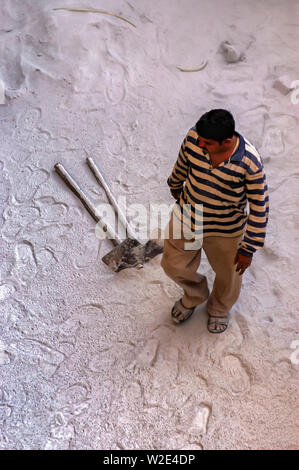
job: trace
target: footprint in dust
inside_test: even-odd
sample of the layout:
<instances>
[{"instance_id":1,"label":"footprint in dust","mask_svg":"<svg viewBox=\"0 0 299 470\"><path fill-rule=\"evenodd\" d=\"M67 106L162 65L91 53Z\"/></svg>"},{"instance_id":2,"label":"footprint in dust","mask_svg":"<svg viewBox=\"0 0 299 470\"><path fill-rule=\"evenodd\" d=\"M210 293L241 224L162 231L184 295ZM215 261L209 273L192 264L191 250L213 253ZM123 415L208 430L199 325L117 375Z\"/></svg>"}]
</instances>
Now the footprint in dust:
<instances>
[{"instance_id":1,"label":"footprint in dust","mask_svg":"<svg viewBox=\"0 0 299 470\"><path fill-rule=\"evenodd\" d=\"M221 362L221 366L223 370L226 379L225 381L229 388L231 392L235 395L241 394L247 392L250 388L250 378L243 365L242 364L241 360L237 357L233 355L226 355Z\"/></svg>"},{"instance_id":2,"label":"footprint in dust","mask_svg":"<svg viewBox=\"0 0 299 470\"><path fill-rule=\"evenodd\" d=\"M43 248L36 253L36 259L39 271L40 271L40 275L45 276L49 275L51 270L52 266L57 263L57 259L56 259L54 254L51 249L45 248Z\"/></svg>"},{"instance_id":3,"label":"footprint in dust","mask_svg":"<svg viewBox=\"0 0 299 470\"><path fill-rule=\"evenodd\" d=\"M22 242L16 245L15 250L15 265L14 269L17 275L21 282L25 283L29 280L35 278L37 271L37 267L34 254L33 248L30 243Z\"/></svg>"},{"instance_id":4,"label":"footprint in dust","mask_svg":"<svg viewBox=\"0 0 299 470\"><path fill-rule=\"evenodd\" d=\"M74 383L74 384L58 390L56 398L56 405L59 407L64 407L68 405L78 405L79 403L86 402L90 400L90 387L88 383Z\"/></svg>"},{"instance_id":5,"label":"footprint in dust","mask_svg":"<svg viewBox=\"0 0 299 470\"><path fill-rule=\"evenodd\" d=\"M48 180L50 176L49 172L41 169L36 170L32 171L29 167L24 167L26 168L22 168L18 175L18 183L20 183L16 185L15 197L18 202L24 202L30 200L34 195L37 192L38 188Z\"/></svg>"},{"instance_id":6,"label":"footprint in dust","mask_svg":"<svg viewBox=\"0 0 299 470\"><path fill-rule=\"evenodd\" d=\"M283 134L279 126L270 126L269 128L265 130L264 137L264 139L262 143L262 153L266 155L266 154L271 153L271 155L279 155L284 152L285 146L283 135Z\"/></svg>"},{"instance_id":7,"label":"footprint in dust","mask_svg":"<svg viewBox=\"0 0 299 470\"><path fill-rule=\"evenodd\" d=\"M2 204L6 202L8 200L11 188L11 184L9 179L5 176L3 171L4 165L4 164L1 160L0 162L0 185L1 189L0 196L0 204Z\"/></svg>"},{"instance_id":8,"label":"footprint in dust","mask_svg":"<svg viewBox=\"0 0 299 470\"><path fill-rule=\"evenodd\" d=\"M4 223L2 228L1 233L4 239L9 242L13 242L18 241L22 237L22 233L25 229L26 225L31 221L39 217L38 209L33 207L13 207L7 206L4 210L3 215Z\"/></svg>"},{"instance_id":9,"label":"footprint in dust","mask_svg":"<svg viewBox=\"0 0 299 470\"><path fill-rule=\"evenodd\" d=\"M57 391L54 407L59 410L63 410L64 418L60 425L66 426L68 421L79 415L84 412L89 408L90 404L91 396L91 391L89 383L75 383L71 385ZM63 432L59 435L59 438L63 437ZM59 427L58 432L59 428L62 432L63 431L63 427Z\"/></svg>"},{"instance_id":10,"label":"footprint in dust","mask_svg":"<svg viewBox=\"0 0 299 470\"><path fill-rule=\"evenodd\" d=\"M186 432L186 429L191 434L203 435L207 433L209 425L209 420L211 415L212 409L212 405L207 403L201 403L197 404L195 397L189 397L184 405L177 411L176 416L177 425L179 430Z\"/></svg>"},{"instance_id":11,"label":"footprint in dust","mask_svg":"<svg viewBox=\"0 0 299 470\"><path fill-rule=\"evenodd\" d=\"M208 421L210 416L211 410L211 406L209 405L202 404L196 409L195 413L194 420L193 420L191 429L197 430L200 434L206 434L208 425Z\"/></svg>"},{"instance_id":12,"label":"footprint in dust","mask_svg":"<svg viewBox=\"0 0 299 470\"><path fill-rule=\"evenodd\" d=\"M36 125L39 121L41 117L41 109L39 108L28 108L18 116L17 121L18 129L22 129L22 131L26 131L30 132Z\"/></svg>"},{"instance_id":13,"label":"footprint in dust","mask_svg":"<svg viewBox=\"0 0 299 470\"><path fill-rule=\"evenodd\" d=\"M155 364L157 357L158 349L159 345L159 341L153 338L152 338L143 343L140 344L138 349L137 358L137 363L141 366L147 367L151 367Z\"/></svg>"},{"instance_id":14,"label":"footprint in dust","mask_svg":"<svg viewBox=\"0 0 299 470\"><path fill-rule=\"evenodd\" d=\"M109 122L101 124L103 129L106 137L106 142L105 144L109 152L113 155L117 156L125 154L128 146L120 125L116 121L110 120Z\"/></svg>"},{"instance_id":15,"label":"footprint in dust","mask_svg":"<svg viewBox=\"0 0 299 470\"><path fill-rule=\"evenodd\" d=\"M11 284L0 284L0 301L2 301L10 297L14 293L15 289L15 287Z\"/></svg>"},{"instance_id":16,"label":"footprint in dust","mask_svg":"<svg viewBox=\"0 0 299 470\"><path fill-rule=\"evenodd\" d=\"M80 241L80 245L73 258L74 267L78 269L83 268L93 265L96 261L99 249L99 240L96 238L94 228L84 234Z\"/></svg>"},{"instance_id":17,"label":"footprint in dust","mask_svg":"<svg viewBox=\"0 0 299 470\"><path fill-rule=\"evenodd\" d=\"M0 404L0 424L3 425L8 419L11 415L13 411L13 406L5 404Z\"/></svg>"},{"instance_id":18,"label":"footprint in dust","mask_svg":"<svg viewBox=\"0 0 299 470\"><path fill-rule=\"evenodd\" d=\"M105 93L107 102L113 104L118 104L123 101L126 95L125 78L125 74L124 69L121 64L109 64L109 70L105 71L105 79L106 84Z\"/></svg>"},{"instance_id":19,"label":"footprint in dust","mask_svg":"<svg viewBox=\"0 0 299 470\"><path fill-rule=\"evenodd\" d=\"M238 313L238 314L235 315L236 322L238 325L240 329L241 335L242 333L243 340L247 340L251 338L252 335L251 334L250 328L248 322L244 316Z\"/></svg>"},{"instance_id":20,"label":"footprint in dust","mask_svg":"<svg viewBox=\"0 0 299 470\"><path fill-rule=\"evenodd\" d=\"M13 133L13 137L14 141L21 144L28 141L31 134L32 130L37 124L40 120L41 116L41 110L38 108L28 108L20 113L17 117L17 125L15 130Z\"/></svg>"}]
</instances>

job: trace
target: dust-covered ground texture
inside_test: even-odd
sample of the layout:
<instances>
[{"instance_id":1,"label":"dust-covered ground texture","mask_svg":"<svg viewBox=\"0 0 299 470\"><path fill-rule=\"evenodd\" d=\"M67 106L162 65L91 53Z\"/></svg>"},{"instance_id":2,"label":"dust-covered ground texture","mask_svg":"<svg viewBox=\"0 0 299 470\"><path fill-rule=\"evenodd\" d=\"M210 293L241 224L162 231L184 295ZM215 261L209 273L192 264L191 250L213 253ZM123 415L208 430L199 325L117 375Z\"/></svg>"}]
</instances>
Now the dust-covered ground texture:
<instances>
[{"instance_id":1,"label":"dust-covered ground texture","mask_svg":"<svg viewBox=\"0 0 299 470\"><path fill-rule=\"evenodd\" d=\"M89 3L77 0L2 0L0 8L0 74L5 87L5 104L0 105L1 135L0 157L1 189L0 448L5 449L298 449L298 370L299 366L298 295L298 214L299 192L298 133L299 106L293 93L274 83L285 74L287 85L298 79L299 7L297 0L152 0L94 0ZM192 319L177 328L170 320L170 309L182 292L161 270L161 254L140 270L130 269L114 274L100 259L112 248L111 241L96 238L94 220L55 172L53 165L61 161L96 205L107 199L85 163L86 156L93 156L116 196L126 196L127 204L173 203L166 183L186 132L204 112L213 108L228 108L236 118L237 130L255 145L263 157L270 194L270 217L265 247L257 253L245 274L241 297L231 310L230 328L222 335L208 333L205 304L198 307ZM52 8L70 6L99 8L121 15L137 26L105 14L69 12ZM228 63L219 45L228 40L242 55L237 62ZM200 269L212 286L214 275L204 254ZM209 60L204 70L188 73L176 68L197 68Z\"/></svg>"}]
</instances>

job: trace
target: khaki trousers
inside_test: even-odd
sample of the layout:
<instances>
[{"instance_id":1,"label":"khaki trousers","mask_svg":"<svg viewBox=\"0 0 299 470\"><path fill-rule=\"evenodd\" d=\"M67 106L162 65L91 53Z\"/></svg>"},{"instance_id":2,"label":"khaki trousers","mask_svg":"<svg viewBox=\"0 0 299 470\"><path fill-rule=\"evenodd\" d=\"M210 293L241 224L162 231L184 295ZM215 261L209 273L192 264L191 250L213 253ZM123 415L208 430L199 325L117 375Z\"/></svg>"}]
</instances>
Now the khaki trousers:
<instances>
[{"instance_id":1,"label":"khaki trousers","mask_svg":"<svg viewBox=\"0 0 299 470\"><path fill-rule=\"evenodd\" d=\"M202 248L193 250L185 250L185 243L191 241L186 239L182 232L180 240L173 237L173 216L172 214L168 225L169 233L169 238L164 240L164 247L161 265L165 273L185 291L182 300L185 307L193 307L202 303L208 298L207 307L207 311L209 315L222 317L227 316L229 311L237 300L241 291L242 277L236 270L237 265L233 263L237 250L240 246L243 234L237 237L228 238L219 236L211 236L202 240ZM210 295L207 283L207 278L197 272L201 259L202 249L203 249L212 268L216 275L212 291Z\"/></svg>"}]
</instances>

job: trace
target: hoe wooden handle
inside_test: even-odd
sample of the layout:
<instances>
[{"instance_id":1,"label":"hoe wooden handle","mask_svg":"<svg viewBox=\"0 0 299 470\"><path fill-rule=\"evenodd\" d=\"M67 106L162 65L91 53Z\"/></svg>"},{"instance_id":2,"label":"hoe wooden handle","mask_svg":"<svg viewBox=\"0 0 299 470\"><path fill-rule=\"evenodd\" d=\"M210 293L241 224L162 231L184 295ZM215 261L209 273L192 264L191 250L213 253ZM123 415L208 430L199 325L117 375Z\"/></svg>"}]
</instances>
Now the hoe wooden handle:
<instances>
[{"instance_id":1,"label":"hoe wooden handle","mask_svg":"<svg viewBox=\"0 0 299 470\"><path fill-rule=\"evenodd\" d=\"M109 224L104 222L104 221L98 213L96 209L83 191L61 163L57 163L53 166L58 174L65 183L71 190L79 199L96 222L100 224L103 230L108 233L111 238L112 243L116 246L121 243L121 240Z\"/></svg>"}]
</instances>

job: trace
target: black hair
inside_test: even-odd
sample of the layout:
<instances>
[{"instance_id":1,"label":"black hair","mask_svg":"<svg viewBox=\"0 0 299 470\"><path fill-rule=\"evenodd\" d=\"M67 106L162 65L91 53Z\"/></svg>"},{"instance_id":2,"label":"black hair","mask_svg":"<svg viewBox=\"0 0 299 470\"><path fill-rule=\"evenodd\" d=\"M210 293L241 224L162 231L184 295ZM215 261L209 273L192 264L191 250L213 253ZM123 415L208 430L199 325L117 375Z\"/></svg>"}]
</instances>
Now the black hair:
<instances>
[{"instance_id":1,"label":"black hair","mask_svg":"<svg viewBox=\"0 0 299 470\"><path fill-rule=\"evenodd\" d=\"M202 115L196 124L196 130L199 135L204 138L218 141L220 143L227 138L232 138L234 134L235 128L235 123L234 119L232 115L229 111L222 109L214 109Z\"/></svg>"}]
</instances>

